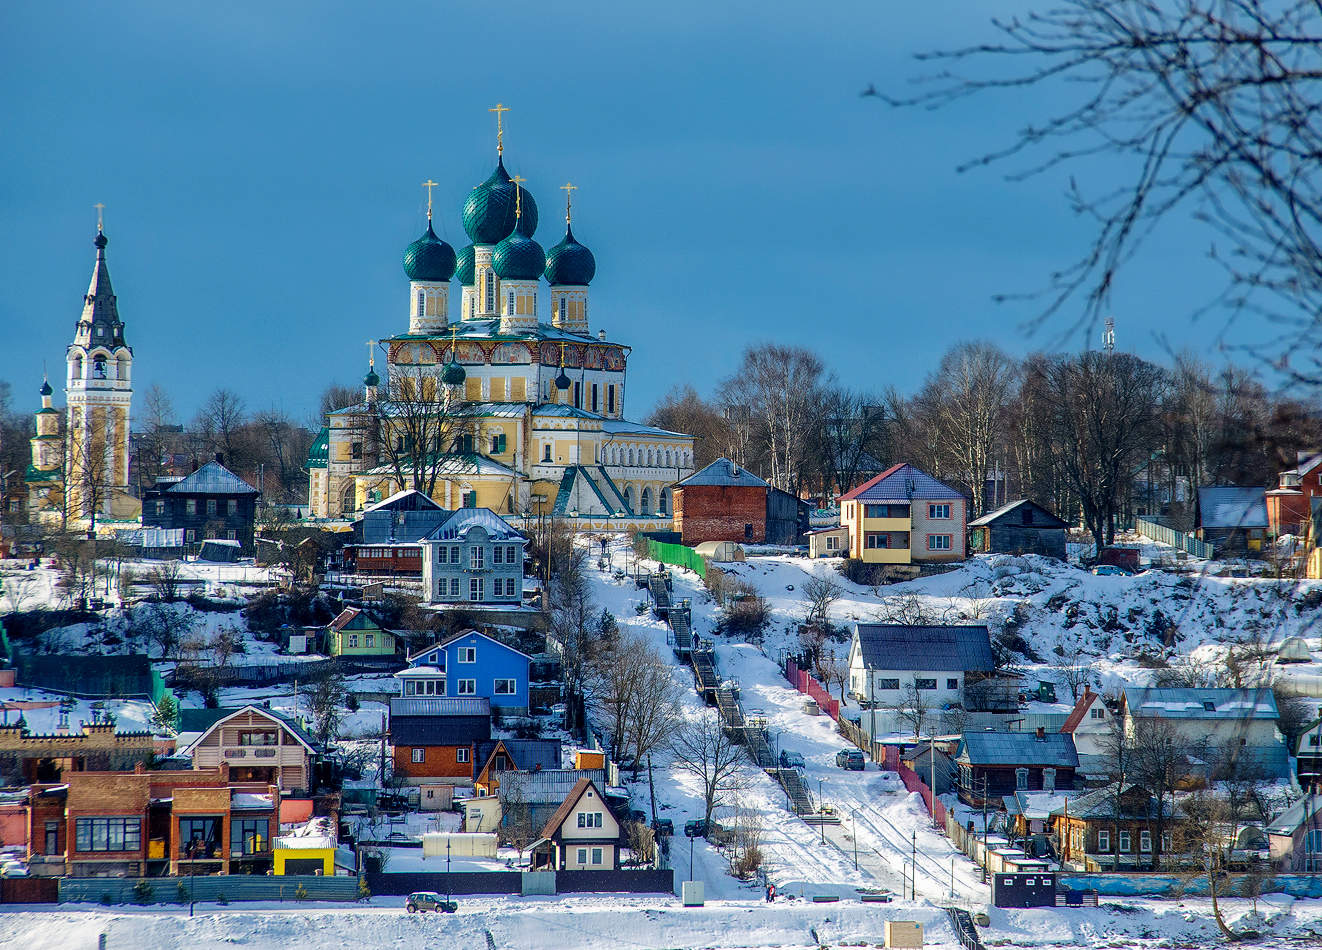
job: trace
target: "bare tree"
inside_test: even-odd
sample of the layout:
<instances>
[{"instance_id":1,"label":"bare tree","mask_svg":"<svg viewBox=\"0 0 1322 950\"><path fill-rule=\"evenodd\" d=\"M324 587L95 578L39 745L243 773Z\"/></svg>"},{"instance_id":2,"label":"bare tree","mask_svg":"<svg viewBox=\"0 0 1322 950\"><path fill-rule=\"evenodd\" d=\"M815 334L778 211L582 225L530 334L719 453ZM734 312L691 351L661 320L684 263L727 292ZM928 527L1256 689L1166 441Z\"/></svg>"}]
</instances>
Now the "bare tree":
<instances>
[{"instance_id":1,"label":"bare tree","mask_svg":"<svg viewBox=\"0 0 1322 950\"><path fill-rule=\"evenodd\" d=\"M888 100L896 104L942 105L974 95L1015 92L1038 86L1069 91L1070 104L1042 120L1022 122L1010 143L963 166L1022 160L1014 178L1080 166L1091 169L1099 157L1113 157L1131 176L1125 184L1087 191L1071 177L1068 201L1096 227L1090 244L1073 265L1056 270L1048 286L1047 316L1082 296L1081 321L1092 321L1103 314L1118 276L1162 218L1189 211L1227 244L1212 251L1226 267L1230 285L1225 299L1232 312L1268 312L1278 332L1262 335L1249 349L1300 379L1318 383L1322 288L1322 91L1315 53L1322 36L1322 9L1314 1L1192 0L1173 5L1147 0L1062 0L1050 10L994 21L999 40L927 55L944 66L919 96Z\"/></svg>"},{"instance_id":2,"label":"bare tree","mask_svg":"<svg viewBox=\"0 0 1322 950\"><path fill-rule=\"evenodd\" d=\"M705 821L710 822L715 808L723 803L738 787L750 764L745 747L735 742L733 736L725 729L720 717L714 710L704 709L694 717L687 719L674 733L670 745L677 769L696 779L703 800Z\"/></svg>"},{"instance_id":3,"label":"bare tree","mask_svg":"<svg viewBox=\"0 0 1322 950\"><path fill-rule=\"evenodd\" d=\"M844 587L831 572L817 574L810 574L802 584L801 589L807 624L824 628L830 630L832 626L831 615L832 608L845 592Z\"/></svg>"},{"instance_id":4,"label":"bare tree","mask_svg":"<svg viewBox=\"0 0 1322 950\"><path fill-rule=\"evenodd\" d=\"M194 421L193 426L201 442L209 447L211 451L223 454L227 465L233 468L242 463L238 449L240 432L246 420L246 409L242 398L232 390L223 387L215 390L203 405Z\"/></svg>"},{"instance_id":5,"label":"bare tree","mask_svg":"<svg viewBox=\"0 0 1322 950\"><path fill-rule=\"evenodd\" d=\"M902 720L912 726L915 742L919 739L928 720L932 707L931 701L923 690L918 689L915 682L911 681L904 687L898 700L890 706Z\"/></svg>"},{"instance_id":6,"label":"bare tree","mask_svg":"<svg viewBox=\"0 0 1322 950\"><path fill-rule=\"evenodd\" d=\"M675 431L687 433L694 437L694 468L702 468L722 455L729 440L728 422L717 407L702 399L691 385L673 387L657 404L647 420L648 424Z\"/></svg>"},{"instance_id":7,"label":"bare tree","mask_svg":"<svg viewBox=\"0 0 1322 950\"><path fill-rule=\"evenodd\" d=\"M166 603L172 603L177 600L184 580L182 562L176 559L161 560L147 572L147 581L151 584L160 600Z\"/></svg>"},{"instance_id":8,"label":"bare tree","mask_svg":"<svg viewBox=\"0 0 1322 950\"><path fill-rule=\"evenodd\" d=\"M614 647L600 651L592 661L587 687L590 706L609 733L611 748L617 761L629 763L636 780L646 756L667 744L679 718L681 689L671 673L671 666L664 661L644 638L636 634L627 634L618 638Z\"/></svg>"},{"instance_id":9,"label":"bare tree","mask_svg":"<svg viewBox=\"0 0 1322 950\"><path fill-rule=\"evenodd\" d=\"M354 417L365 457L374 458L387 474L383 481L390 481L397 490L413 489L432 497L443 473L456 455L477 452L480 433L475 430L471 417L464 412L462 396L450 387L440 385L438 379L420 366L411 369L397 365L392 367L383 397L367 404L363 413Z\"/></svg>"},{"instance_id":10,"label":"bare tree","mask_svg":"<svg viewBox=\"0 0 1322 950\"><path fill-rule=\"evenodd\" d=\"M1070 692L1071 702L1077 703L1080 696L1092 683L1094 673L1092 663L1088 661L1083 653L1077 651L1068 651L1058 659L1054 666L1055 678Z\"/></svg>"},{"instance_id":11,"label":"bare tree","mask_svg":"<svg viewBox=\"0 0 1322 950\"><path fill-rule=\"evenodd\" d=\"M824 494L843 493L859 483L864 472L874 470L888 454L888 415L886 407L879 398L840 386L827 386L822 395L820 424L815 431L815 460Z\"/></svg>"},{"instance_id":12,"label":"bare tree","mask_svg":"<svg viewBox=\"0 0 1322 950\"><path fill-rule=\"evenodd\" d=\"M537 839L540 829L534 824L531 806L526 786L527 778L526 773L506 772L500 774L500 782L497 792L501 807L500 838L504 843L517 849L519 863L522 863L524 850Z\"/></svg>"},{"instance_id":13,"label":"bare tree","mask_svg":"<svg viewBox=\"0 0 1322 950\"><path fill-rule=\"evenodd\" d=\"M345 682L343 676L333 670L318 676L307 696L307 702L312 718L314 733L322 743L327 743L338 736L339 727L341 722L346 698Z\"/></svg>"},{"instance_id":14,"label":"bare tree","mask_svg":"<svg viewBox=\"0 0 1322 950\"><path fill-rule=\"evenodd\" d=\"M72 425L66 432L66 457L65 518L85 518L89 520L87 538L94 542L98 515L102 513L114 487L115 474L113 464L115 452L106 444L119 436L107 426L104 409L90 409L84 414L71 413Z\"/></svg>"},{"instance_id":15,"label":"bare tree","mask_svg":"<svg viewBox=\"0 0 1322 950\"><path fill-rule=\"evenodd\" d=\"M1205 743L1191 742L1188 737L1181 735L1168 721L1157 718L1140 717L1134 720L1128 735L1128 769L1135 782L1149 791L1156 802L1156 816L1153 821L1153 843L1150 870L1160 871L1164 837L1170 817L1175 813L1175 790L1190 774L1191 762L1205 758Z\"/></svg>"},{"instance_id":16,"label":"bare tree","mask_svg":"<svg viewBox=\"0 0 1322 950\"><path fill-rule=\"evenodd\" d=\"M1181 804L1185 819L1180 826L1181 849L1192 855L1208 885L1214 919L1220 931L1228 940L1238 940L1241 936L1230 928L1224 919L1220 905L1220 880L1226 867L1225 836L1227 826L1233 822L1228 804L1207 789L1198 789L1185 798Z\"/></svg>"},{"instance_id":17,"label":"bare tree","mask_svg":"<svg viewBox=\"0 0 1322 950\"><path fill-rule=\"evenodd\" d=\"M630 821L624 823L625 839L634 859L636 865L649 864L655 860L656 843L654 830L645 822Z\"/></svg>"}]
</instances>

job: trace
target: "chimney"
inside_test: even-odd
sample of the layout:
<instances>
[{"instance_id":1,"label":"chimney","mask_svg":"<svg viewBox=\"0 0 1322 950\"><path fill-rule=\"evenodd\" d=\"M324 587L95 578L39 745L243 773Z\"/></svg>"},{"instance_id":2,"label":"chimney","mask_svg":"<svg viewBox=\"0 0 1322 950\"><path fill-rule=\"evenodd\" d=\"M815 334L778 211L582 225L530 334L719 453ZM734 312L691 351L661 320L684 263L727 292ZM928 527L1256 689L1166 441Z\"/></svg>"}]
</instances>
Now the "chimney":
<instances>
[{"instance_id":1,"label":"chimney","mask_svg":"<svg viewBox=\"0 0 1322 950\"><path fill-rule=\"evenodd\" d=\"M1045 741L1045 728L1042 726L1038 726L1036 729L1036 739L1039 741Z\"/></svg>"},{"instance_id":2,"label":"chimney","mask_svg":"<svg viewBox=\"0 0 1322 950\"><path fill-rule=\"evenodd\" d=\"M606 332L603 328L598 331L598 337L599 341L606 341L607 337Z\"/></svg>"}]
</instances>

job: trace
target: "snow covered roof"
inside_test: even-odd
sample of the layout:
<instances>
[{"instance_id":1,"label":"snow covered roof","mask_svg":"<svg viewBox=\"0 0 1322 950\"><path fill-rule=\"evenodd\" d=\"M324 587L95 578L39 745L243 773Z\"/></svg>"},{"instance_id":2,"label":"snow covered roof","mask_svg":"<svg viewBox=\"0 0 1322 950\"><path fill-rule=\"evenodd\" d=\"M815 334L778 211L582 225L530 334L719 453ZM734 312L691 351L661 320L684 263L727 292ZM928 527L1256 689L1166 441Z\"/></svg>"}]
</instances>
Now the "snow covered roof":
<instances>
[{"instance_id":1,"label":"snow covered roof","mask_svg":"<svg viewBox=\"0 0 1322 950\"><path fill-rule=\"evenodd\" d=\"M767 488L768 483L756 475L727 458L721 457L678 483L678 488L701 486Z\"/></svg>"},{"instance_id":2,"label":"snow covered roof","mask_svg":"<svg viewBox=\"0 0 1322 950\"><path fill-rule=\"evenodd\" d=\"M888 469L842 496L841 501L882 501L907 502L914 498L925 500L934 499L946 499L955 500L965 498L961 493L907 463L900 463Z\"/></svg>"},{"instance_id":3,"label":"snow covered roof","mask_svg":"<svg viewBox=\"0 0 1322 950\"><path fill-rule=\"evenodd\" d=\"M269 809L273 808L273 799L271 795L239 792L235 792L231 799L231 810Z\"/></svg>"},{"instance_id":4,"label":"snow covered roof","mask_svg":"<svg viewBox=\"0 0 1322 950\"><path fill-rule=\"evenodd\" d=\"M990 672L996 668L986 625L913 625L860 623L855 626L855 636L864 664L868 669L886 671L892 670L971 671Z\"/></svg>"},{"instance_id":5,"label":"snow covered roof","mask_svg":"<svg viewBox=\"0 0 1322 950\"><path fill-rule=\"evenodd\" d=\"M1264 489L1251 487L1216 486L1198 489L1199 522L1202 528L1249 528L1266 527L1268 523Z\"/></svg>"},{"instance_id":6,"label":"snow covered roof","mask_svg":"<svg viewBox=\"0 0 1322 950\"><path fill-rule=\"evenodd\" d=\"M524 543L526 539L499 515L487 508L462 508L456 511L436 528L421 540L428 541L451 541L463 539L472 528L479 526L485 529L493 540Z\"/></svg>"},{"instance_id":7,"label":"snow covered roof","mask_svg":"<svg viewBox=\"0 0 1322 950\"><path fill-rule=\"evenodd\" d=\"M1295 802L1265 828L1267 835L1292 836L1305 821L1311 816L1315 816L1322 811L1322 802L1311 796L1302 798Z\"/></svg>"},{"instance_id":8,"label":"snow covered roof","mask_svg":"<svg viewBox=\"0 0 1322 950\"><path fill-rule=\"evenodd\" d=\"M1077 767L1078 760L1072 736L1060 733L1045 733L1039 736L1035 733L1015 732L966 732L963 737L956 758L976 766L1016 766Z\"/></svg>"},{"instance_id":9,"label":"snow covered roof","mask_svg":"<svg viewBox=\"0 0 1322 950\"><path fill-rule=\"evenodd\" d=\"M1266 688L1130 688L1123 690L1124 703L1131 717L1151 718L1217 720L1241 720L1245 719L1276 720L1279 714L1272 691Z\"/></svg>"},{"instance_id":10,"label":"snow covered roof","mask_svg":"<svg viewBox=\"0 0 1322 950\"><path fill-rule=\"evenodd\" d=\"M441 506L424 493L414 489L404 489L366 508L365 512L384 510L442 510Z\"/></svg>"}]
</instances>

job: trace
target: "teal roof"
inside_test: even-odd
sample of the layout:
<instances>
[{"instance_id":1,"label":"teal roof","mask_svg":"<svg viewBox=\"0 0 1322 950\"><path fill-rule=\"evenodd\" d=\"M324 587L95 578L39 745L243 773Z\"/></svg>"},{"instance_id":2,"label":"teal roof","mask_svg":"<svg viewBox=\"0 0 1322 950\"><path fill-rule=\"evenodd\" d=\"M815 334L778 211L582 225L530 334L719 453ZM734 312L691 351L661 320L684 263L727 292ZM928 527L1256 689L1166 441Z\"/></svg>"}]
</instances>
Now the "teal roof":
<instances>
[{"instance_id":1,"label":"teal roof","mask_svg":"<svg viewBox=\"0 0 1322 950\"><path fill-rule=\"evenodd\" d=\"M500 279L529 280L538 280L544 268L546 260L545 252L526 229L524 219L520 217L515 228L496 246L493 255L493 268Z\"/></svg>"},{"instance_id":2,"label":"teal roof","mask_svg":"<svg viewBox=\"0 0 1322 950\"><path fill-rule=\"evenodd\" d=\"M323 427L312 443L308 451L307 464L308 468L327 468L329 452L328 450L329 432L327 427Z\"/></svg>"},{"instance_id":3,"label":"teal roof","mask_svg":"<svg viewBox=\"0 0 1322 950\"><path fill-rule=\"evenodd\" d=\"M25 467L24 478L24 482L57 482L62 480L63 468L61 466L51 470L44 470L38 469L30 464Z\"/></svg>"},{"instance_id":4,"label":"teal roof","mask_svg":"<svg viewBox=\"0 0 1322 950\"><path fill-rule=\"evenodd\" d=\"M470 244L460 250L457 254L456 270L455 275L463 286L473 286L475 282L475 252L474 245Z\"/></svg>"},{"instance_id":5,"label":"teal roof","mask_svg":"<svg viewBox=\"0 0 1322 950\"><path fill-rule=\"evenodd\" d=\"M513 231L515 223L515 187L503 164L503 158L498 158L498 165L486 181L474 188L465 201L462 216L464 229L474 244L492 245L500 241ZM519 186L525 229L528 235L534 234L537 226L538 214L535 202L527 190Z\"/></svg>"},{"instance_id":6,"label":"teal roof","mask_svg":"<svg viewBox=\"0 0 1322 950\"><path fill-rule=\"evenodd\" d=\"M365 375L364 380L365 386L375 388L380 384L380 378L373 368L369 368L369 372Z\"/></svg>"},{"instance_id":7,"label":"teal roof","mask_svg":"<svg viewBox=\"0 0 1322 950\"><path fill-rule=\"evenodd\" d=\"M39 391L41 396L48 396L52 394L53 390L48 381L45 378Z\"/></svg>"},{"instance_id":8,"label":"teal roof","mask_svg":"<svg viewBox=\"0 0 1322 950\"><path fill-rule=\"evenodd\" d=\"M574 238L571 227L567 226L566 234L562 241L550 249L546 256L544 273L548 283L554 286L587 286L595 275L595 258L591 251Z\"/></svg>"},{"instance_id":9,"label":"teal roof","mask_svg":"<svg viewBox=\"0 0 1322 950\"><path fill-rule=\"evenodd\" d=\"M442 381L447 385L458 385L463 384L466 378L466 370L458 363L452 357L450 361L445 364L442 370Z\"/></svg>"},{"instance_id":10,"label":"teal roof","mask_svg":"<svg viewBox=\"0 0 1322 950\"><path fill-rule=\"evenodd\" d=\"M404 269L410 280L448 282L454 274L456 266L456 256L452 246L436 237L429 219L426 232L405 249L403 260Z\"/></svg>"}]
</instances>

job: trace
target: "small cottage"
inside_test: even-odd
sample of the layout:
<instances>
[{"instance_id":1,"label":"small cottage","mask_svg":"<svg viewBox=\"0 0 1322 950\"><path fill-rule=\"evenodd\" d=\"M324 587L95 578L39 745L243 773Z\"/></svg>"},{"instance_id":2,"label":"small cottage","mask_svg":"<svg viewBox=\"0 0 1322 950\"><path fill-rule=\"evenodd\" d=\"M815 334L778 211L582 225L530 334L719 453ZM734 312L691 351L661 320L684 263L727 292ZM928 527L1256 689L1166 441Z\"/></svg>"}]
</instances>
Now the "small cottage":
<instances>
[{"instance_id":1,"label":"small cottage","mask_svg":"<svg viewBox=\"0 0 1322 950\"><path fill-rule=\"evenodd\" d=\"M396 634L384 629L366 612L357 608L346 608L325 628L323 650L329 656L363 657L368 656L394 656L398 648Z\"/></svg>"},{"instance_id":2,"label":"small cottage","mask_svg":"<svg viewBox=\"0 0 1322 950\"><path fill-rule=\"evenodd\" d=\"M1066 556L1066 533L1069 525L1043 507L1028 499L1020 499L969 522L969 548L971 553L1036 554L1064 560Z\"/></svg>"},{"instance_id":3,"label":"small cottage","mask_svg":"<svg viewBox=\"0 0 1322 950\"><path fill-rule=\"evenodd\" d=\"M594 782L588 778L582 778L574 786L559 807L542 828L540 841L533 845L533 867L550 870L614 870L618 868L621 828Z\"/></svg>"},{"instance_id":4,"label":"small cottage","mask_svg":"<svg viewBox=\"0 0 1322 950\"><path fill-rule=\"evenodd\" d=\"M981 808L985 802L992 807L1002 808L1004 796L1020 791L1042 791L1073 790L1078 761L1071 735L1060 733L1047 733L1040 727L1033 733L998 732L965 732L954 760L959 771L957 789L960 800L975 808Z\"/></svg>"}]
</instances>

